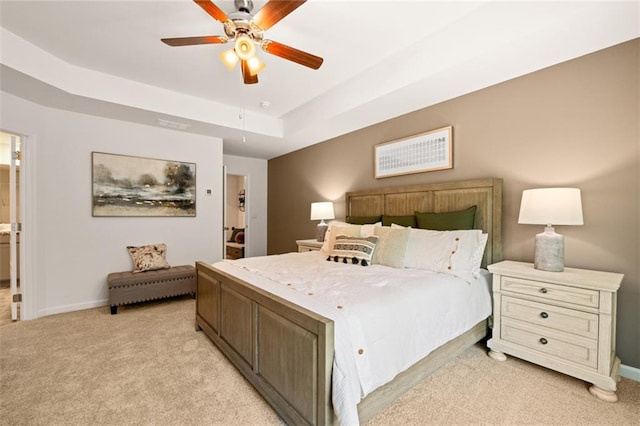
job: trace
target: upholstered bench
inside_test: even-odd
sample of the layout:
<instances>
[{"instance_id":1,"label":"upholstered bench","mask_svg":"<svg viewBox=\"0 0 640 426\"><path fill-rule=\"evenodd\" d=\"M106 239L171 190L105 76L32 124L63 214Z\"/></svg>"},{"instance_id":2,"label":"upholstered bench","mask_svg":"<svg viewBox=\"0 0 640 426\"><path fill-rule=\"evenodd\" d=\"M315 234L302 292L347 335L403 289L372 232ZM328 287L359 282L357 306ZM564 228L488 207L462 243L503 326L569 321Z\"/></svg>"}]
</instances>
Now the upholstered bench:
<instances>
[{"instance_id":1,"label":"upholstered bench","mask_svg":"<svg viewBox=\"0 0 640 426\"><path fill-rule=\"evenodd\" d=\"M162 269L135 273L131 271L110 273L107 278L109 293L109 302L112 315L117 314L117 309L119 305L129 304L163 298L187 294L195 295L196 289L196 271L193 265L185 265Z\"/></svg>"}]
</instances>

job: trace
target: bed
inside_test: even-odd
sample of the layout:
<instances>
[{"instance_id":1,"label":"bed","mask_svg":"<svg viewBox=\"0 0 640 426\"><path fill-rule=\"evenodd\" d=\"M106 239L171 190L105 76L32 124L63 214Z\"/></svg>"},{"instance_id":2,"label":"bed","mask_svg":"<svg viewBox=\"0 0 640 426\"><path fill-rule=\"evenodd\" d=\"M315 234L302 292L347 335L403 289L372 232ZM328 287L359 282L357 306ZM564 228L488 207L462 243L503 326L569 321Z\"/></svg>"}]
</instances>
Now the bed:
<instances>
[{"instance_id":1,"label":"bed","mask_svg":"<svg viewBox=\"0 0 640 426\"><path fill-rule=\"evenodd\" d=\"M302 297L285 298L287 288L268 287L273 277L256 275L250 266L243 268L232 263L245 261L221 262L213 265L196 262L197 276L196 327L202 330L271 405L288 424L320 424L351 423L354 417L339 417L332 401L341 401L343 390L337 386L341 372L349 370L342 363L339 347L344 346L345 321L323 309L316 302L300 303ZM349 192L345 195L346 216L398 216L411 215L415 212L456 212L476 205L474 228L482 230L487 239L482 258L482 266L501 260L501 224L502 180L485 179ZM357 405L357 421L364 422L438 368L483 338L487 331L487 315L453 338L434 349L383 385L373 387ZM305 256L304 261L313 262L320 253L293 253L276 257L282 262L288 262L291 256ZM303 285L294 281L294 287Z\"/></svg>"}]
</instances>

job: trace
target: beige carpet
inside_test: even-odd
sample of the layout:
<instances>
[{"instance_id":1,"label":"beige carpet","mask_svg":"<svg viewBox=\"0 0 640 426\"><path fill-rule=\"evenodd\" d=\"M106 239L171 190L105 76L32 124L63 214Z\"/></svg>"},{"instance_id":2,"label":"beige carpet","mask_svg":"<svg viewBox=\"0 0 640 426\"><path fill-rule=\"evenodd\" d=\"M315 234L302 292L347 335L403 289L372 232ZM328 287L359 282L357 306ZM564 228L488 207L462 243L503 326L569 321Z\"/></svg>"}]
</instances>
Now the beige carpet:
<instances>
[{"instance_id":1,"label":"beige carpet","mask_svg":"<svg viewBox=\"0 0 640 426\"><path fill-rule=\"evenodd\" d=\"M107 307L0 325L0 425L282 425L280 419L205 336L194 329L194 299L180 298L121 308L116 316L111 316ZM510 357L505 363L499 363L486 356L485 349L479 344L467 351L371 420L368 425L481 424L640 425L640 384L624 378L619 385L619 402L614 404L598 401L588 394L586 383Z\"/></svg>"},{"instance_id":2,"label":"beige carpet","mask_svg":"<svg viewBox=\"0 0 640 426\"><path fill-rule=\"evenodd\" d=\"M12 322L11 315L11 294L9 285L9 281L0 281L0 326L11 323Z\"/></svg>"}]
</instances>

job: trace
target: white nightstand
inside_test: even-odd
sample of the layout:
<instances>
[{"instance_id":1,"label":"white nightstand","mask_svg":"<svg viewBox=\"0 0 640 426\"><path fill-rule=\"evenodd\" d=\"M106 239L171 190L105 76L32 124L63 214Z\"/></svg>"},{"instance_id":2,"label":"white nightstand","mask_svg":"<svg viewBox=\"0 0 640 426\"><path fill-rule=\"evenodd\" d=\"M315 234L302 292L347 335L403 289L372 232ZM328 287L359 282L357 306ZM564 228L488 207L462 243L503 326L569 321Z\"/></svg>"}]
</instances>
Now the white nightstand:
<instances>
[{"instance_id":1,"label":"white nightstand","mask_svg":"<svg viewBox=\"0 0 640 426\"><path fill-rule=\"evenodd\" d=\"M620 361L615 354L617 292L623 278L623 274L568 268L561 272L550 272L534 269L533 264L510 261L504 261L487 267L493 274L493 326L492 337L487 344L490 349L489 356L500 361L506 360L506 353L594 384L588 389L596 398L615 403Z\"/></svg>"},{"instance_id":2,"label":"white nightstand","mask_svg":"<svg viewBox=\"0 0 640 426\"><path fill-rule=\"evenodd\" d=\"M314 251L318 251L322 248L323 242L318 242L317 239L306 239L304 240L296 240L296 242L298 246L298 252Z\"/></svg>"}]
</instances>

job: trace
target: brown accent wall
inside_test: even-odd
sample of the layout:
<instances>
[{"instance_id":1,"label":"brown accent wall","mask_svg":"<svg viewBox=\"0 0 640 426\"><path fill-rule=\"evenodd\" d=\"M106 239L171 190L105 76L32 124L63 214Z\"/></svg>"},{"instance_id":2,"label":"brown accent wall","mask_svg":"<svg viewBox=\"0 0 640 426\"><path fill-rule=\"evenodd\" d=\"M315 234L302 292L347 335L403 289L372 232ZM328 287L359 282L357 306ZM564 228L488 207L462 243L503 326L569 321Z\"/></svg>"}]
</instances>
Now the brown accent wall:
<instances>
[{"instance_id":1,"label":"brown accent wall","mask_svg":"<svg viewBox=\"0 0 640 426\"><path fill-rule=\"evenodd\" d=\"M565 185L582 189L584 226L558 226L555 230L565 236L565 266L625 273L618 301L617 351L623 364L640 368L640 168L640 38L469 94L270 160L268 166L268 254L296 251L295 239L314 238L316 222L309 221L311 201L335 201L336 217L344 220L344 192L381 187L492 177L504 178L503 211L503 242L505 259L533 261L534 234L542 231L542 226L517 224L522 189ZM374 178L373 145L452 124L454 135L454 169L379 179Z\"/></svg>"}]
</instances>

